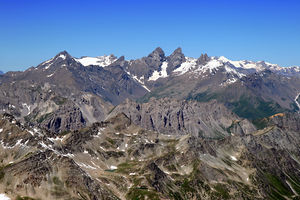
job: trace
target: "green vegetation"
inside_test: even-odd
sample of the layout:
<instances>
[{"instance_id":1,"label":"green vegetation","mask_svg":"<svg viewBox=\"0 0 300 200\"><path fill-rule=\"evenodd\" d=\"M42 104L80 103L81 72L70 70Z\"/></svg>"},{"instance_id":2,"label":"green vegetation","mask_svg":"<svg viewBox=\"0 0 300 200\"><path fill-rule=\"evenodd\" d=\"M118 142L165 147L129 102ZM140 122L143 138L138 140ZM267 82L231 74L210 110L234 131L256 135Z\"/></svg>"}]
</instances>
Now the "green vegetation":
<instances>
[{"instance_id":1,"label":"green vegetation","mask_svg":"<svg viewBox=\"0 0 300 200\"><path fill-rule=\"evenodd\" d=\"M270 197L274 199L285 199L284 196L286 196L291 197L289 196L293 195L290 191L281 181L278 177L269 173L265 173L265 176L267 180L272 188L271 187L271 192Z\"/></svg>"},{"instance_id":2,"label":"green vegetation","mask_svg":"<svg viewBox=\"0 0 300 200\"><path fill-rule=\"evenodd\" d=\"M65 190L63 186L59 186L55 185L52 189L51 194L52 195L56 197L60 197L67 196L68 194Z\"/></svg>"},{"instance_id":3,"label":"green vegetation","mask_svg":"<svg viewBox=\"0 0 300 200\"><path fill-rule=\"evenodd\" d=\"M17 195L16 200L37 200L35 199L30 197L24 196L20 197L22 196L18 196Z\"/></svg>"},{"instance_id":4,"label":"green vegetation","mask_svg":"<svg viewBox=\"0 0 300 200\"><path fill-rule=\"evenodd\" d=\"M5 174L0 168L0 181L4 178Z\"/></svg>"},{"instance_id":5,"label":"green vegetation","mask_svg":"<svg viewBox=\"0 0 300 200\"><path fill-rule=\"evenodd\" d=\"M64 105L62 104L66 103L67 99L63 97L57 96L54 97L50 100L53 100L55 104L60 105Z\"/></svg>"},{"instance_id":6,"label":"green vegetation","mask_svg":"<svg viewBox=\"0 0 300 200\"><path fill-rule=\"evenodd\" d=\"M57 176L54 176L52 179L53 183L56 185L63 185L63 182L61 181L60 180Z\"/></svg>"},{"instance_id":7,"label":"green vegetation","mask_svg":"<svg viewBox=\"0 0 300 200\"><path fill-rule=\"evenodd\" d=\"M256 97L251 97L244 95L239 98L239 100L235 101L230 101L231 97L227 97L225 93L210 93L207 91L194 95L190 94L187 98L187 100L195 100L201 102L207 102L213 99L215 99L221 102L227 102L231 102L226 105L232 109L234 113L241 117L253 120L258 119L259 119L273 115L277 113L285 111L280 105L274 102L269 101L269 102L263 100L263 99Z\"/></svg>"},{"instance_id":8,"label":"green vegetation","mask_svg":"<svg viewBox=\"0 0 300 200\"><path fill-rule=\"evenodd\" d=\"M214 196L215 195L219 197L221 197L221 199L229 199L230 197L229 192L228 194L228 190L225 185L221 184L217 184L217 186L216 184L214 188L216 191L214 192Z\"/></svg>"},{"instance_id":9,"label":"green vegetation","mask_svg":"<svg viewBox=\"0 0 300 200\"><path fill-rule=\"evenodd\" d=\"M108 114L112 113L112 111L118 106L114 106L108 113L107 115L110 115Z\"/></svg>"},{"instance_id":10,"label":"green vegetation","mask_svg":"<svg viewBox=\"0 0 300 200\"><path fill-rule=\"evenodd\" d=\"M58 178L60 177L55 176L52 179L52 183L53 181L54 185L51 189L51 195L55 196L56 197L62 197L68 195L68 194L64 188L64 183Z\"/></svg>"},{"instance_id":11,"label":"green vegetation","mask_svg":"<svg viewBox=\"0 0 300 200\"><path fill-rule=\"evenodd\" d=\"M33 153L34 152L28 152L24 157L25 159L30 157Z\"/></svg>"},{"instance_id":12,"label":"green vegetation","mask_svg":"<svg viewBox=\"0 0 300 200\"><path fill-rule=\"evenodd\" d=\"M186 177L181 185L181 189L182 193L183 193L185 194L191 192L189 193L194 193L197 191L193 188L193 184L189 184L191 183Z\"/></svg>"},{"instance_id":13,"label":"green vegetation","mask_svg":"<svg viewBox=\"0 0 300 200\"><path fill-rule=\"evenodd\" d=\"M238 101L231 103L231 107L233 107L233 112L235 112L238 116L249 119L253 120L270 116L280 112L281 112L285 111L279 105L279 104L272 102L267 102L257 98L253 99L243 96Z\"/></svg>"},{"instance_id":14,"label":"green vegetation","mask_svg":"<svg viewBox=\"0 0 300 200\"><path fill-rule=\"evenodd\" d=\"M65 130L66 131L62 131L60 134L59 132L59 136L64 136L71 132L71 131Z\"/></svg>"},{"instance_id":15,"label":"green vegetation","mask_svg":"<svg viewBox=\"0 0 300 200\"><path fill-rule=\"evenodd\" d=\"M156 98L157 99L167 97L174 96L171 94L175 93L171 91L167 92L169 91L165 90L173 85L171 82L171 84L162 86L152 91L141 98L137 100L137 102L142 103L148 102L152 97Z\"/></svg>"},{"instance_id":16,"label":"green vegetation","mask_svg":"<svg viewBox=\"0 0 300 200\"><path fill-rule=\"evenodd\" d=\"M46 113L48 114L43 115L38 119L37 120L38 123L42 123L44 120L48 118L51 113Z\"/></svg>"},{"instance_id":17,"label":"green vegetation","mask_svg":"<svg viewBox=\"0 0 300 200\"><path fill-rule=\"evenodd\" d=\"M110 172L115 172L117 170L115 169L106 169L103 171Z\"/></svg>"},{"instance_id":18,"label":"green vegetation","mask_svg":"<svg viewBox=\"0 0 300 200\"><path fill-rule=\"evenodd\" d=\"M116 141L111 138L107 137L106 136L106 141L108 141L111 145L115 145L116 143Z\"/></svg>"},{"instance_id":19,"label":"green vegetation","mask_svg":"<svg viewBox=\"0 0 300 200\"><path fill-rule=\"evenodd\" d=\"M140 163L136 161L127 161L129 162L120 163L122 164L118 165L118 167L116 171L116 172L120 173L127 174L131 173L136 172L137 165Z\"/></svg>"},{"instance_id":20,"label":"green vegetation","mask_svg":"<svg viewBox=\"0 0 300 200\"><path fill-rule=\"evenodd\" d=\"M1 167L0 165L0 181L4 178L5 174L4 170L5 168L6 167L10 165L5 165L7 166L3 166Z\"/></svg>"},{"instance_id":21,"label":"green vegetation","mask_svg":"<svg viewBox=\"0 0 300 200\"><path fill-rule=\"evenodd\" d=\"M130 200L144 200L149 199L154 200L158 200L160 199L158 194L156 192L152 191L150 191L146 189L139 187L141 188L131 188L129 192L127 193L126 198Z\"/></svg>"},{"instance_id":22,"label":"green vegetation","mask_svg":"<svg viewBox=\"0 0 300 200\"><path fill-rule=\"evenodd\" d=\"M252 120L252 122L256 127L259 131L260 130L266 128L268 124L268 119L264 118L262 119L258 119Z\"/></svg>"},{"instance_id":23,"label":"green vegetation","mask_svg":"<svg viewBox=\"0 0 300 200\"><path fill-rule=\"evenodd\" d=\"M298 178L294 176L290 176L289 179L289 181L295 192L299 195L300 195L300 182Z\"/></svg>"},{"instance_id":24,"label":"green vegetation","mask_svg":"<svg viewBox=\"0 0 300 200\"><path fill-rule=\"evenodd\" d=\"M115 126L115 130L117 131L121 131L127 127L123 124L118 124L120 125Z\"/></svg>"},{"instance_id":25,"label":"green vegetation","mask_svg":"<svg viewBox=\"0 0 300 200\"><path fill-rule=\"evenodd\" d=\"M202 93L199 93L193 96L192 94L189 94L187 98L187 100L195 100L201 102L207 102L213 99L218 99L219 97L219 95L215 93L213 93L211 94L206 91Z\"/></svg>"}]
</instances>

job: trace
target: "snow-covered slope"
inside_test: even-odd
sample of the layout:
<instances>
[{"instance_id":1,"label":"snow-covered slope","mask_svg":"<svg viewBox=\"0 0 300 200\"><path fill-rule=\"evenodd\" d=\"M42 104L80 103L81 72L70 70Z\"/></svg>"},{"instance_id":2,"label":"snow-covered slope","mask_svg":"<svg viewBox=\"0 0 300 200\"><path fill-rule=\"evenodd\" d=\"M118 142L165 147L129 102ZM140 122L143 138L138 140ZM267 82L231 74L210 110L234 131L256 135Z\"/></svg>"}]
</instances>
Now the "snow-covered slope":
<instances>
[{"instance_id":1,"label":"snow-covered slope","mask_svg":"<svg viewBox=\"0 0 300 200\"><path fill-rule=\"evenodd\" d=\"M164 78L168 77L167 70L168 64L167 62L163 62L161 67L161 71L159 71L155 70L152 75L153 76L149 77L149 81L154 81L160 78Z\"/></svg>"},{"instance_id":2,"label":"snow-covered slope","mask_svg":"<svg viewBox=\"0 0 300 200\"><path fill-rule=\"evenodd\" d=\"M182 63L180 67L174 70L174 73L178 73L176 74L181 75L191 70L196 67L197 63L196 64L197 59L189 57L186 57L186 62Z\"/></svg>"},{"instance_id":3,"label":"snow-covered slope","mask_svg":"<svg viewBox=\"0 0 300 200\"><path fill-rule=\"evenodd\" d=\"M178 76L186 73L201 74L209 72L209 73L213 74L218 70L222 68L223 68L227 71L226 72L237 75L239 77L245 76L243 75L245 74L238 72L238 70L234 67L230 66L223 62L223 60L215 59L216 58L211 58L211 60L204 64L197 64L197 59L188 57L186 57L186 61L181 64L180 67L174 70L173 73Z\"/></svg>"},{"instance_id":4,"label":"snow-covered slope","mask_svg":"<svg viewBox=\"0 0 300 200\"><path fill-rule=\"evenodd\" d=\"M224 68L226 72L237 75L240 77L253 73L258 72L265 70L270 70L277 73L285 75L300 75L300 67L295 66L293 67L281 67L276 64L272 64L267 62L261 61L257 62L244 60L240 61L233 61L228 59L223 56L219 57L210 57L209 61L203 64L199 64L195 58L186 57L186 61L181 64L180 67L174 70L173 74L177 76L182 75L188 73L200 74L208 72L213 73L222 68Z\"/></svg>"},{"instance_id":5,"label":"snow-covered slope","mask_svg":"<svg viewBox=\"0 0 300 200\"><path fill-rule=\"evenodd\" d=\"M279 73L285 75L300 75L300 68L299 66L287 67L282 67L276 64L268 63L270 62L260 61L257 62L244 60L238 61L233 61L228 59L223 56L220 57L214 57L214 59L216 59L222 62L227 65L234 67L241 71L245 74L255 72L259 72L268 69L274 72Z\"/></svg>"},{"instance_id":6,"label":"snow-covered slope","mask_svg":"<svg viewBox=\"0 0 300 200\"><path fill-rule=\"evenodd\" d=\"M118 58L113 55L107 55L109 56L103 55L105 56L93 57L82 57L78 59L75 60L79 62L83 65L86 66L92 65L95 65L103 67L107 66L111 64L117 60L117 59Z\"/></svg>"}]
</instances>

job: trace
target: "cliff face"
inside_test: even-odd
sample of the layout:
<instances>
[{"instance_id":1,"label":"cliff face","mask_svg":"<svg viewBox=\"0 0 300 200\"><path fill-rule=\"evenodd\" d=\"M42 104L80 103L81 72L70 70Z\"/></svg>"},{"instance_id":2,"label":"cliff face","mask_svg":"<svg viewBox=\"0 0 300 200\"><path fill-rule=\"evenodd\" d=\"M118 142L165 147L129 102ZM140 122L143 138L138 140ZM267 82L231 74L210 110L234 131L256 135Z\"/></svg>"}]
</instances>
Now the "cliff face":
<instances>
[{"instance_id":1,"label":"cliff face","mask_svg":"<svg viewBox=\"0 0 300 200\"><path fill-rule=\"evenodd\" d=\"M157 131L158 133L174 135L192 134L194 136L208 138L220 138L225 137L231 134L244 134L250 132L252 132L257 129L247 120L243 120L234 114L223 105L214 100L206 103L202 103L194 101L182 101L166 98L156 100L152 98L148 103L138 103L128 100L124 103L118 106L110 113L108 117L113 116L119 113L124 113L137 125L149 130ZM232 128L233 124L235 128Z\"/></svg>"},{"instance_id":2,"label":"cliff face","mask_svg":"<svg viewBox=\"0 0 300 200\"><path fill-rule=\"evenodd\" d=\"M165 135L143 129L133 123L129 117L121 113L103 122L73 132L58 134L20 124L17 120L10 115L2 116L0 122L0 150L1 167L0 172L0 193L4 193L13 198L17 196L27 196L37 199L132 199L140 198L159 199L239 199L294 198L298 196L300 174L296 169L300 167L299 161L299 133L292 128L284 129L274 124L263 129L248 133L232 135L222 139L201 138L190 135Z\"/></svg>"}]
</instances>

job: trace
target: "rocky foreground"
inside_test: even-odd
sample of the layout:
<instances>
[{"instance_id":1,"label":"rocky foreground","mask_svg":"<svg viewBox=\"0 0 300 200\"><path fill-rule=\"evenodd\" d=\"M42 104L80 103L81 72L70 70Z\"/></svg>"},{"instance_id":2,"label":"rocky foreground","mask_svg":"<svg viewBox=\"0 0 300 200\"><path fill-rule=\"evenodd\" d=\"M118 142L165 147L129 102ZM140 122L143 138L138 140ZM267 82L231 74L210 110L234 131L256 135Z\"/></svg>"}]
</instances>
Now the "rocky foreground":
<instances>
[{"instance_id":1,"label":"rocky foreground","mask_svg":"<svg viewBox=\"0 0 300 200\"><path fill-rule=\"evenodd\" d=\"M0 193L4 194L13 199L151 199L299 199L300 191L300 136L300 114L279 114L260 121L264 128L247 132L241 130L243 121L234 120L223 129L229 134L225 137L215 138L199 137L191 134L181 135L168 135L144 129L137 125L127 116L123 113L118 113L103 122L98 122L77 131L68 131L57 134L46 130L19 123L14 117L8 114L2 115L0 119Z\"/></svg>"}]
</instances>

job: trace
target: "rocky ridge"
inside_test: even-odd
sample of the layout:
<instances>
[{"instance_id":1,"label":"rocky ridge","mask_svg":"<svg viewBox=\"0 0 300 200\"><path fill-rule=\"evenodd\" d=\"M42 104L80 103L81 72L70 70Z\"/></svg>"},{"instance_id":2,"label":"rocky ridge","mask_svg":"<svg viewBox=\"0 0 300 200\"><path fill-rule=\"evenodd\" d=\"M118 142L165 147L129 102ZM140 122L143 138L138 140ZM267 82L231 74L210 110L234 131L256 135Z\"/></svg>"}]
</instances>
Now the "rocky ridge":
<instances>
[{"instance_id":1,"label":"rocky ridge","mask_svg":"<svg viewBox=\"0 0 300 200\"><path fill-rule=\"evenodd\" d=\"M30 128L22 125L10 115L4 115L0 121L1 131L0 135L1 145L0 193L4 193L10 197L25 196L37 199L133 199L137 198L154 199L268 199L275 199L282 198L291 199L299 197L299 180L300 174L295 169L299 168L299 132L293 127L277 125L277 121L285 120L287 116L278 115L268 119L276 123L267 126L263 129L240 135L233 135L217 140L201 138L190 135L179 136L167 135L162 135L152 131L145 130L133 124L125 114L120 114L103 122L69 133L56 135L41 129Z\"/></svg>"}]
</instances>

